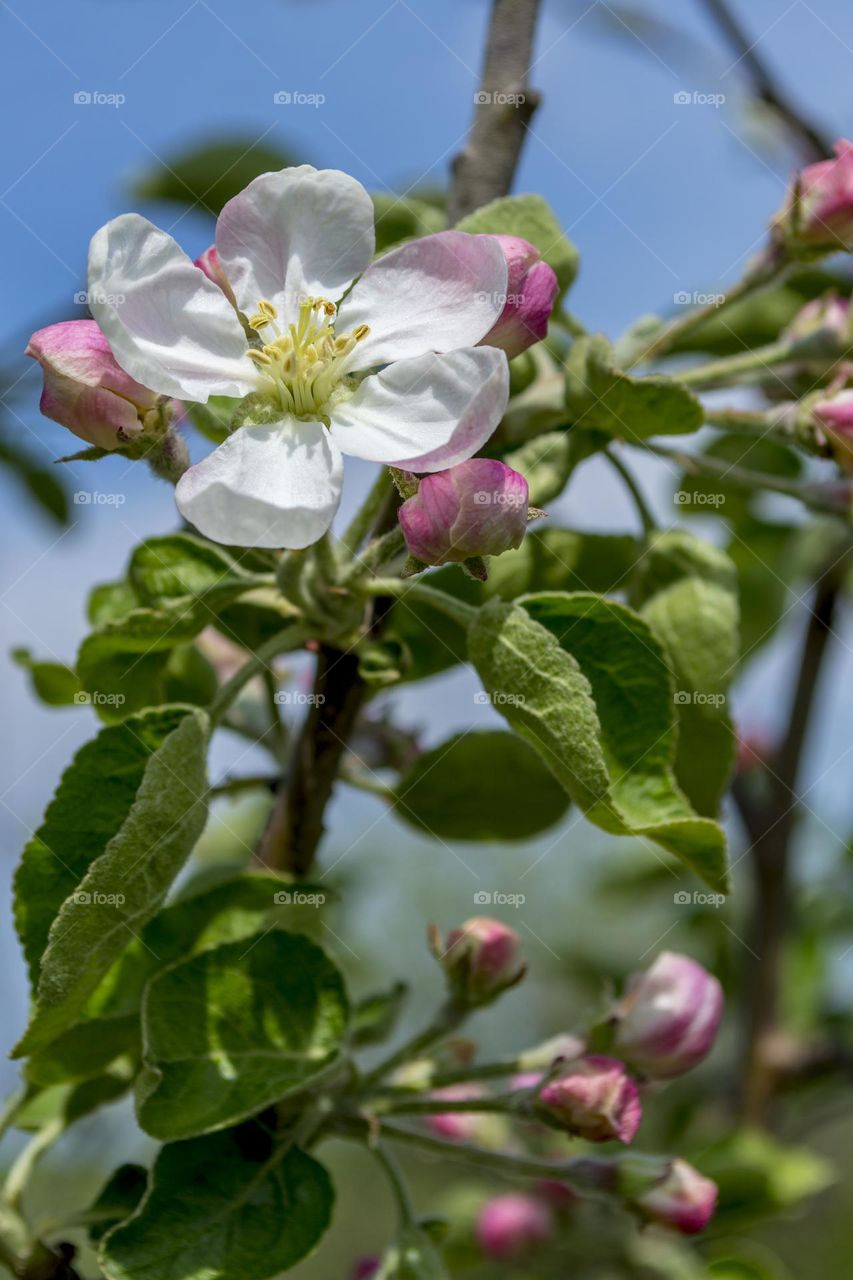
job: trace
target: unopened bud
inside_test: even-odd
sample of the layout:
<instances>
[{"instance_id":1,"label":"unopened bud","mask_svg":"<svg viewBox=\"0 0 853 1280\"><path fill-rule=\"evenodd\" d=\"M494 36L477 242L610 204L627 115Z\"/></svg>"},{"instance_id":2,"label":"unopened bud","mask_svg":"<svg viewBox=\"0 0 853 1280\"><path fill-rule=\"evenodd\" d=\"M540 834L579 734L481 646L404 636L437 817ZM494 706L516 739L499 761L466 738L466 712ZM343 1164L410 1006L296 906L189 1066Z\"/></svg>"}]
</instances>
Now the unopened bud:
<instances>
[{"instance_id":1,"label":"unopened bud","mask_svg":"<svg viewBox=\"0 0 853 1280\"><path fill-rule=\"evenodd\" d=\"M642 1117L642 1109L637 1088L620 1061L600 1055L589 1055L568 1065L562 1075L544 1085L538 1096L538 1113L550 1124L593 1142L601 1142L616 1139L627 1144L634 1138Z\"/></svg>"},{"instance_id":2,"label":"unopened bud","mask_svg":"<svg viewBox=\"0 0 853 1280\"><path fill-rule=\"evenodd\" d=\"M547 336L548 323L559 287L557 277L550 265L543 261L537 248L522 238L506 235L495 235L505 254L508 272L506 301L500 317L479 345L488 345L500 348L512 359Z\"/></svg>"},{"instance_id":3,"label":"unopened bud","mask_svg":"<svg viewBox=\"0 0 853 1280\"><path fill-rule=\"evenodd\" d=\"M690 957L662 951L651 967L631 980L627 993L615 1011L617 1022L613 1047L647 1076L664 1079L680 1075L690 1070L708 1054L715 1041L723 1012L723 994L718 980Z\"/></svg>"},{"instance_id":4,"label":"unopened bud","mask_svg":"<svg viewBox=\"0 0 853 1280\"><path fill-rule=\"evenodd\" d=\"M476 1223L476 1237L481 1248L488 1257L498 1259L517 1260L532 1252L537 1246L552 1239L555 1227L552 1211L544 1201L524 1193L510 1192L495 1197L487 1202L481 1210Z\"/></svg>"},{"instance_id":5,"label":"unopened bud","mask_svg":"<svg viewBox=\"0 0 853 1280\"><path fill-rule=\"evenodd\" d=\"M663 1178L654 1186L636 1198L635 1205L648 1219L673 1228L685 1234L694 1234L703 1231L715 1212L719 1189L713 1181L703 1176L687 1162L676 1158L672 1160Z\"/></svg>"},{"instance_id":6,"label":"unopened bud","mask_svg":"<svg viewBox=\"0 0 853 1280\"><path fill-rule=\"evenodd\" d=\"M463 562L473 557L496 555L520 545L528 523L528 486L525 477L503 463L493 459L475 458L442 472L431 473L422 478L417 493L402 504L398 515L410 554L425 564L438 565Z\"/></svg>"},{"instance_id":7,"label":"unopened bud","mask_svg":"<svg viewBox=\"0 0 853 1280\"><path fill-rule=\"evenodd\" d=\"M488 1003L522 979L526 967L521 957L521 939L513 929L496 920L484 917L473 917L457 928L449 932L443 944L437 934L432 935L433 950L444 969L454 999L460 1004L475 1006Z\"/></svg>"},{"instance_id":8,"label":"unopened bud","mask_svg":"<svg viewBox=\"0 0 853 1280\"><path fill-rule=\"evenodd\" d=\"M773 227L778 239L796 254L808 253L819 254L841 250L853 251L853 142L843 139L836 143L834 157L808 166L802 170L790 193L786 204L774 220Z\"/></svg>"}]
</instances>

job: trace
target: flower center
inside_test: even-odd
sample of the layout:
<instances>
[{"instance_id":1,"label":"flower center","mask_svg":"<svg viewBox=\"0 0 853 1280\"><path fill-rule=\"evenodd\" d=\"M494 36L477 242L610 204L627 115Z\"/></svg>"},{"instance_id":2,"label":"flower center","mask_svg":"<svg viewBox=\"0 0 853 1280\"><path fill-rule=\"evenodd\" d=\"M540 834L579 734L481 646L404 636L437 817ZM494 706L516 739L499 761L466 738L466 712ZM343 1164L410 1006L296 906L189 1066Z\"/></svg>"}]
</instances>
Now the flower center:
<instances>
[{"instance_id":1,"label":"flower center","mask_svg":"<svg viewBox=\"0 0 853 1280\"><path fill-rule=\"evenodd\" d=\"M270 301L260 300L256 314L248 319L249 327L267 340L261 348L250 348L248 354L267 381L269 394L276 399L284 411L298 417L321 418L334 392L345 393L346 362L358 344L369 332L368 325L360 325L350 334L335 335L336 306L328 299L310 298L300 303L298 320L284 329L278 323L278 312Z\"/></svg>"}]
</instances>

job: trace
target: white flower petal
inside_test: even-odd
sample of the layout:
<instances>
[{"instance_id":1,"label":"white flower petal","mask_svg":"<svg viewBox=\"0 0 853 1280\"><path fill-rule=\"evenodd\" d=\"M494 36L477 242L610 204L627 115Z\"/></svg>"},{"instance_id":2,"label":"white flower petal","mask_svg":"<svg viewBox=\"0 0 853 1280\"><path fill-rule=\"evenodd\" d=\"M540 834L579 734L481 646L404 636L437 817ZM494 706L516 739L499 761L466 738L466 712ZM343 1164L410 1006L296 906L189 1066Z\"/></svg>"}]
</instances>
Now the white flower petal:
<instances>
[{"instance_id":1,"label":"white flower petal","mask_svg":"<svg viewBox=\"0 0 853 1280\"><path fill-rule=\"evenodd\" d=\"M446 352L475 345L488 333L504 309L507 287L507 265L503 250L495 237L448 231L418 239L379 258L364 274L342 305L336 326L338 333L350 332L361 324L368 324L371 333L359 343L350 366L357 370L417 356L427 351Z\"/></svg>"},{"instance_id":2,"label":"white flower petal","mask_svg":"<svg viewBox=\"0 0 853 1280\"><path fill-rule=\"evenodd\" d=\"M179 480L176 490L177 506L183 517L208 538L221 543L248 547L303 548L318 540L330 526L340 500L343 467L341 455L322 424L286 418L271 426L241 426L200 463L190 467Z\"/></svg>"},{"instance_id":3,"label":"white flower petal","mask_svg":"<svg viewBox=\"0 0 853 1280\"><path fill-rule=\"evenodd\" d=\"M257 388L257 372L246 354L248 345L240 320L220 289L199 270L171 237L138 214L125 214L107 223L93 237L89 251L88 304L121 367L143 385L161 394L205 403L210 395L242 396Z\"/></svg>"},{"instance_id":4,"label":"white flower petal","mask_svg":"<svg viewBox=\"0 0 853 1280\"><path fill-rule=\"evenodd\" d=\"M509 386L508 364L504 353L496 348L461 349L442 356L431 353L393 364L364 381L351 399L331 411L331 437L341 451L370 461L392 464L419 472L441 471L473 456L491 436L506 409Z\"/></svg>"},{"instance_id":5,"label":"white flower petal","mask_svg":"<svg viewBox=\"0 0 853 1280\"><path fill-rule=\"evenodd\" d=\"M261 298L273 302L286 324L296 318L299 296L323 296L335 302L371 261L375 243L373 203L364 188L353 178L338 170L318 170L306 165L261 175L224 206L216 227L216 249L242 311L252 314Z\"/></svg>"}]
</instances>

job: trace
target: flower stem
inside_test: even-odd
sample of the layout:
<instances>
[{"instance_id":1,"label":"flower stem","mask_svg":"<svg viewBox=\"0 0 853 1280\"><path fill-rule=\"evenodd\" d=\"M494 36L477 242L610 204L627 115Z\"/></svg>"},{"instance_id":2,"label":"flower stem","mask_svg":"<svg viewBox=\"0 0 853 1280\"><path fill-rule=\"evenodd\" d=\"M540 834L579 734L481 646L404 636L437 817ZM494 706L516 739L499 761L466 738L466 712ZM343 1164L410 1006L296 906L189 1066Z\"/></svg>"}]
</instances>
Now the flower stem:
<instances>
[{"instance_id":1,"label":"flower stem","mask_svg":"<svg viewBox=\"0 0 853 1280\"><path fill-rule=\"evenodd\" d=\"M397 1209L400 1226L404 1228L412 1226L416 1220L408 1189L396 1160L386 1149L382 1144L377 1144L371 1148L374 1156L383 1169L392 1191Z\"/></svg>"},{"instance_id":2,"label":"flower stem","mask_svg":"<svg viewBox=\"0 0 853 1280\"><path fill-rule=\"evenodd\" d=\"M341 547L351 558L356 556L359 548L373 528L392 489L391 482L387 468L383 467L357 513L344 533L341 542Z\"/></svg>"},{"instance_id":3,"label":"flower stem","mask_svg":"<svg viewBox=\"0 0 853 1280\"><path fill-rule=\"evenodd\" d=\"M413 599L428 604L450 617L462 627L467 627L473 620L477 612L476 608L441 591L420 582L400 579L377 578L366 580L357 584L359 589L369 596L395 596L402 599L411 594Z\"/></svg>"},{"instance_id":4,"label":"flower stem","mask_svg":"<svg viewBox=\"0 0 853 1280\"><path fill-rule=\"evenodd\" d=\"M402 530L397 526L375 539L367 546L362 554L356 554L350 577L355 579L368 573L373 573L405 550L405 540Z\"/></svg>"},{"instance_id":5,"label":"flower stem","mask_svg":"<svg viewBox=\"0 0 853 1280\"><path fill-rule=\"evenodd\" d=\"M642 524L644 532L647 536L653 534L658 528L657 523L632 472L616 454L607 448L604 452L607 459L616 472L620 475L633 500Z\"/></svg>"},{"instance_id":6,"label":"flower stem","mask_svg":"<svg viewBox=\"0 0 853 1280\"><path fill-rule=\"evenodd\" d=\"M220 688L209 708L209 715L214 725L218 724L227 710L248 682L256 676L267 672L273 659L284 653L292 651L302 646L307 636L303 628L293 621L258 648L248 661Z\"/></svg>"},{"instance_id":7,"label":"flower stem","mask_svg":"<svg viewBox=\"0 0 853 1280\"><path fill-rule=\"evenodd\" d=\"M722 383L726 383L745 373L762 373L796 358L796 349L798 344L786 341L770 344L731 356L697 365L676 372L672 374L682 385L709 388Z\"/></svg>"},{"instance_id":8,"label":"flower stem","mask_svg":"<svg viewBox=\"0 0 853 1280\"><path fill-rule=\"evenodd\" d=\"M433 1022L382 1061L362 1078L362 1091L369 1091L397 1068L405 1063L416 1059L458 1028L468 1014L467 1010L452 1002L449 1002L442 1007Z\"/></svg>"}]
</instances>

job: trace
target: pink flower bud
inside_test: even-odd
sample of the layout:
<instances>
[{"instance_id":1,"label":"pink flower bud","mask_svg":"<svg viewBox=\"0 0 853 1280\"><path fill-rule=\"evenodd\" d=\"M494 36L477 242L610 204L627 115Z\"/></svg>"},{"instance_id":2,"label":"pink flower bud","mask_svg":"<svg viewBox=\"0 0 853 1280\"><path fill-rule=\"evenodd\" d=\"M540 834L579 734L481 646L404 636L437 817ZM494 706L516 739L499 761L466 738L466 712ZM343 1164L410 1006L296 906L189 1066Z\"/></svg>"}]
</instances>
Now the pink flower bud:
<instances>
[{"instance_id":1,"label":"pink flower bud","mask_svg":"<svg viewBox=\"0 0 853 1280\"><path fill-rule=\"evenodd\" d=\"M511 1192L494 1197L483 1206L476 1223L476 1235L478 1243L485 1254L494 1259L519 1259L554 1236L554 1220L548 1205L528 1194Z\"/></svg>"},{"instance_id":2,"label":"pink flower bud","mask_svg":"<svg viewBox=\"0 0 853 1280\"><path fill-rule=\"evenodd\" d=\"M435 1135L444 1139L457 1142L470 1142L474 1140L484 1113L449 1111L429 1115L426 1119L427 1125ZM454 1101L464 1101L478 1099L484 1097L484 1091L479 1085L460 1083L433 1092L432 1097Z\"/></svg>"},{"instance_id":3,"label":"pink flower bud","mask_svg":"<svg viewBox=\"0 0 853 1280\"><path fill-rule=\"evenodd\" d=\"M620 1061L600 1055L589 1055L568 1065L564 1073L544 1086L538 1096L539 1110L548 1120L589 1141L600 1142L616 1139L627 1144L634 1138L642 1118L642 1109L637 1088Z\"/></svg>"},{"instance_id":4,"label":"pink flower bud","mask_svg":"<svg viewBox=\"0 0 853 1280\"><path fill-rule=\"evenodd\" d=\"M479 345L489 345L503 349L511 360L532 345L546 337L550 317L559 286L555 272L542 258L537 248L522 238L506 235L495 235L505 254L508 270L507 293L504 307L500 317Z\"/></svg>"},{"instance_id":5,"label":"pink flower bud","mask_svg":"<svg viewBox=\"0 0 853 1280\"><path fill-rule=\"evenodd\" d=\"M853 389L839 390L836 394L817 402L812 409L813 420L827 438L836 461L846 472L853 472Z\"/></svg>"},{"instance_id":6,"label":"pink flower bud","mask_svg":"<svg viewBox=\"0 0 853 1280\"><path fill-rule=\"evenodd\" d=\"M627 993L617 1008L616 1049L648 1076L663 1079L675 1077L691 1069L707 1055L715 1041L723 1010L723 995L719 982L700 965L688 957L669 952L662 952L651 967L631 980Z\"/></svg>"},{"instance_id":7,"label":"pink flower bud","mask_svg":"<svg viewBox=\"0 0 853 1280\"><path fill-rule=\"evenodd\" d=\"M807 339L819 333L826 333L840 344L846 341L849 310L849 300L830 290L826 295L813 299L800 309L782 335L782 340L791 343Z\"/></svg>"},{"instance_id":8,"label":"pink flower bud","mask_svg":"<svg viewBox=\"0 0 853 1280\"><path fill-rule=\"evenodd\" d=\"M236 298L226 274L223 268L215 244L211 246L195 260L194 265L201 269L208 278L220 288L232 304L236 307Z\"/></svg>"},{"instance_id":9,"label":"pink flower bud","mask_svg":"<svg viewBox=\"0 0 853 1280\"><path fill-rule=\"evenodd\" d=\"M513 929L499 921L484 917L473 917L457 928L450 931L442 945L437 937L433 936L433 949L445 972L455 998L463 1004L477 1005L489 1002L523 977L526 967L521 957L521 939Z\"/></svg>"},{"instance_id":10,"label":"pink flower bud","mask_svg":"<svg viewBox=\"0 0 853 1280\"><path fill-rule=\"evenodd\" d=\"M528 485L524 477L501 462L492 459L473 458L446 471L426 475L421 479L417 493L401 504L399 519L409 551L419 560L434 565L461 562L473 556L497 555L522 543L528 520Z\"/></svg>"},{"instance_id":11,"label":"pink flower bud","mask_svg":"<svg viewBox=\"0 0 853 1280\"><path fill-rule=\"evenodd\" d=\"M718 1189L714 1182L704 1177L685 1161L676 1158L671 1163L662 1181L637 1198L636 1205L647 1218L689 1234L701 1232L710 1220L716 1208Z\"/></svg>"},{"instance_id":12,"label":"pink flower bud","mask_svg":"<svg viewBox=\"0 0 853 1280\"><path fill-rule=\"evenodd\" d=\"M174 406L134 380L117 363L106 339L94 320L73 320L49 326L32 334L25 353L37 360L43 368L44 384L40 403L41 413L66 427L90 445L109 450L121 448L131 444L146 431L166 427Z\"/></svg>"},{"instance_id":13,"label":"pink flower bud","mask_svg":"<svg viewBox=\"0 0 853 1280\"><path fill-rule=\"evenodd\" d=\"M377 1257L364 1257L356 1261L349 1275L349 1280L371 1280L379 1271L381 1264L381 1259Z\"/></svg>"},{"instance_id":14,"label":"pink flower bud","mask_svg":"<svg viewBox=\"0 0 853 1280\"><path fill-rule=\"evenodd\" d=\"M784 237L807 246L826 250L853 249L853 142L843 139L836 143L835 157L808 166L801 171L798 183L791 192L786 206L777 217L776 222Z\"/></svg>"}]
</instances>

